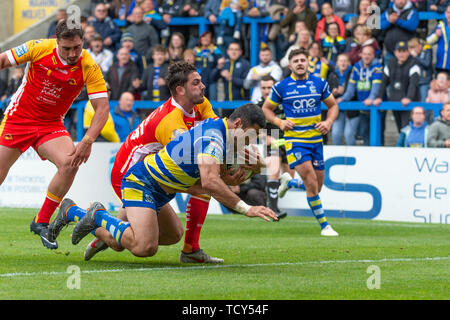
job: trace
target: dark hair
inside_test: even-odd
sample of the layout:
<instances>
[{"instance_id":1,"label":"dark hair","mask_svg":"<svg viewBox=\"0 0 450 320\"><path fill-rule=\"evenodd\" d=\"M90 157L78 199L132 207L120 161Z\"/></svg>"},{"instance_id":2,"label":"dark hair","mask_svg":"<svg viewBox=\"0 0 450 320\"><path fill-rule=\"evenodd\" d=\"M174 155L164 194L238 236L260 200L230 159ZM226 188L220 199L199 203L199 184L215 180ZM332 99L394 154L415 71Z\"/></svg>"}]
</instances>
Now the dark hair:
<instances>
[{"instance_id":1,"label":"dark hair","mask_svg":"<svg viewBox=\"0 0 450 320\"><path fill-rule=\"evenodd\" d=\"M192 73L197 71L194 65L184 61L178 61L170 64L168 70L168 74L166 78L167 85L173 97L176 95L176 88L179 86L184 86L188 80L188 76Z\"/></svg>"},{"instance_id":2,"label":"dark hair","mask_svg":"<svg viewBox=\"0 0 450 320\"><path fill-rule=\"evenodd\" d=\"M153 46L151 50L152 55L156 53L154 52L159 52L166 53L167 51L167 50L163 45L159 44L158 44L154 46Z\"/></svg>"},{"instance_id":3,"label":"dark hair","mask_svg":"<svg viewBox=\"0 0 450 320\"><path fill-rule=\"evenodd\" d=\"M261 108L255 104L249 103L235 109L228 119L235 120L239 118L241 119L243 129L247 128L252 125L256 124L261 128L265 128L266 123L266 119L264 114Z\"/></svg>"},{"instance_id":4,"label":"dark hair","mask_svg":"<svg viewBox=\"0 0 450 320\"><path fill-rule=\"evenodd\" d=\"M304 55L308 58L309 56L308 51L303 48L298 48L300 49L295 49L290 52L288 58L289 62L292 58L293 57L297 55L303 54Z\"/></svg>"},{"instance_id":5,"label":"dark hair","mask_svg":"<svg viewBox=\"0 0 450 320\"><path fill-rule=\"evenodd\" d=\"M269 74L265 75L260 78L260 81L273 81L275 84L276 80Z\"/></svg>"},{"instance_id":6,"label":"dark hair","mask_svg":"<svg viewBox=\"0 0 450 320\"><path fill-rule=\"evenodd\" d=\"M264 48L260 48L259 52L267 51L271 51L269 47L262 47Z\"/></svg>"},{"instance_id":7,"label":"dark hair","mask_svg":"<svg viewBox=\"0 0 450 320\"><path fill-rule=\"evenodd\" d=\"M72 22L70 26L68 25L67 20L62 20L57 24L56 29L56 38L59 39L66 39L71 40L77 36L81 38L83 38L84 34L84 32L81 26L81 24L78 24L74 22Z\"/></svg>"}]
</instances>

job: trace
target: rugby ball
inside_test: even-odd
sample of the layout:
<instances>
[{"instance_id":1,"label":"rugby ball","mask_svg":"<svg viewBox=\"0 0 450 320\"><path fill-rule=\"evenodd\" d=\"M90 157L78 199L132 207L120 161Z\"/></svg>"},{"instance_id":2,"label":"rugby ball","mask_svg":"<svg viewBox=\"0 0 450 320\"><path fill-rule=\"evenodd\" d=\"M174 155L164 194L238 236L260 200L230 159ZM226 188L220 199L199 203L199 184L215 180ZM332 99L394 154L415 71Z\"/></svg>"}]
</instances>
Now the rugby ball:
<instances>
[{"instance_id":1,"label":"rugby ball","mask_svg":"<svg viewBox=\"0 0 450 320\"><path fill-rule=\"evenodd\" d=\"M246 173L245 177L245 181L249 179L252 176L253 172L253 171L249 169L243 168L244 172ZM235 170L238 170L241 165L242 164L228 164L227 166L227 170L230 170L228 169L233 168ZM235 172L237 171L233 171Z\"/></svg>"}]
</instances>

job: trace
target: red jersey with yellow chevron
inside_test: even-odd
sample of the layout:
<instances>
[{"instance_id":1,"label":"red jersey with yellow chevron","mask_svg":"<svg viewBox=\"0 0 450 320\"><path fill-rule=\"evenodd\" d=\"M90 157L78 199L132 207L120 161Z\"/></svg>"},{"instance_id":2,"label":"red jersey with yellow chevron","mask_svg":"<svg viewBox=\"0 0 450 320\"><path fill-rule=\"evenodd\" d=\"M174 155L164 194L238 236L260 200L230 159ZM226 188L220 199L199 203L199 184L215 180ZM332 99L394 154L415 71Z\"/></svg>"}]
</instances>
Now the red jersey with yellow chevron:
<instances>
[{"instance_id":1,"label":"red jersey with yellow chevron","mask_svg":"<svg viewBox=\"0 0 450 320\"><path fill-rule=\"evenodd\" d=\"M60 58L57 51L57 44L56 39L47 39L43 40L32 40L6 52L12 66L27 63L22 84L12 98L10 103L5 112L9 123L14 122L38 124L61 122L74 100L78 96L85 85L90 100L107 96L107 91L101 70L86 50L83 50L77 65L70 65Z\"/></svg>"},{"instance_id":2,"label":"red jersey with yellow chevron","mask_svg":"<svg viewBox=\"0 0 450 320\"><path fill-rule=\"evenodd\" d=\"M152 154L157 152L170 142L174 136L188 130L194 126L196 122L211 118L216 119L218 117L212 109L211 103L205 98L203 103L194 106L193 112L189 114L171 97L162 105L156 109L130 134L122 145L115 157L115 162L111 174L111 181L114 189L120 199L121 195L120 187L122 179L124 175L131 166L144 159L148 154Z\"/></svg>"}]
</instances>

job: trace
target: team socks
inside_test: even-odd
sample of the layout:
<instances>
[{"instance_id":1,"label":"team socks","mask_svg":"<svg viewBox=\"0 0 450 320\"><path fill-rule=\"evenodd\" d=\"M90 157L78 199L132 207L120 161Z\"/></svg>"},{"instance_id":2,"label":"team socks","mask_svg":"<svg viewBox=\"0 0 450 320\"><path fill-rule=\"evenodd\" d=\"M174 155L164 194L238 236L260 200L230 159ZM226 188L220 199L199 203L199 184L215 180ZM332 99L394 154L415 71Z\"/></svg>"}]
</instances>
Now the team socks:
<instances>
[{"instance_id":1,"label":"team socks","mask_svg":"<svg viewBox=\"0 0 450 320\"><path fill-rule=\"evenodd\" d=\"M279 180L268 180L267 182L268 196L268 200L269 208L275 211L279 211L278 206L278 189L280 185L280 184Z\"/></svg>"},{"instance_id":2,"label":"team socks","mask_svg":"<svg viewBox=\"0 0 450 320\"><path fill-rule=\"evenodd\" d=\"M67 216L68 220L73 222L77 222L83 218L87 211L75 205L72 206L67 209Z\"/></svg>"},{"instance_id":3,"label":"team socks","mask_svg":"<svg viewBox=\"0 0 450 320\"><path fill-rule=\"evenodd\" d=\"M296 178L292 178L288 183L288 188L296 188L305 191L305 186L301 180Z\"/></svg>"},{"instance_id":4,"label":"team socks","mask_svg":"<svg viewBox=\"0 0 450 320\"><path fill-rule=\"evenodd\" d=\"M322 203L320 198L319 195L317 195L313 197L307 197L307 201L313 213L320 225L321 229L324 229L328 224L327 220L325 216L324 211L322 207Z\"/></svg>"},{"instance_id":5,"label":"team socks","mask_svg":"<svg viewBox=\"0 0 450 320\"><path fill-rule=\"evenodd\" d=\"M186 210L186 228L183 248L182 251L186 253L190 253L195 251L200 248L199 244L199 240L200 234L204 221L206 217L209 206L209 202L210 196L208 199L201 197L197 197L191 196L188 202Z\"/></svg>"},{"instance_id":6,"label":"team socks","mask_svg":"<svg viewBox=\"0 0 450 320\"><path fill-rule=\"evenodd\" d=\"M130 223L121 220L110 214L105 210L99 209L94 213L94 217L95 223L97 227L102 227L109 231L113 238L117 241L120 246L121 244L121 240L124 232L129 226L130 228Z\"/></svg>"},{"instance_id":7,"label":"team socks","mask_svg":"<svg viewBox=\"0 0 450 320\"><path fill-rule=\"evenodd\" d=\"M41 208L35 219L36 224L37 223L49 223L51 217L56 209L59 205L62 199L61 198L54 195L50 192L47 189L47 194L44 203Z\"/></svg>"}]
</instances>

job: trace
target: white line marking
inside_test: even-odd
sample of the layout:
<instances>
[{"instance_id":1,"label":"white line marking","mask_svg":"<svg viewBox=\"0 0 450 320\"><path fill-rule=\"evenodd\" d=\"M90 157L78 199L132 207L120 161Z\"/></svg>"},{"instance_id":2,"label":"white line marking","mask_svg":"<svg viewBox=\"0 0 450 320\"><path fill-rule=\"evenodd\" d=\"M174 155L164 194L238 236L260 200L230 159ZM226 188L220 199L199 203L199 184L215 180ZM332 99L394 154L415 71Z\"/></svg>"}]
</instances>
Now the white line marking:
<instances>
[{"instance_id":1,"label":"white line marking","mask_svg":"<svg viewBox=\"0 0 450 320\"><path fill-rule=\"evenodd\" d=\"M445 257L434 257L412 258L388 258L376 260L334 260L316 261L294 262L269 263L261 264L247 264L213 265L204 265L181 267L167 267L141 268L94 270L85 270L80 272L84 274L97 273L111 273L128 272L132 271L136 272L157 271L168 271L210 269L237 268L254 267L290 266L325 264L336 264L359 263L372 263L395 262L406 262L429 261L441 261L450 260L450 256ZM67 275L67 272L24 272L20 273L8 273L0 274L0 278L9 278L25 276L38 276L61 275Z\"/></svg>"}]
</instances>

